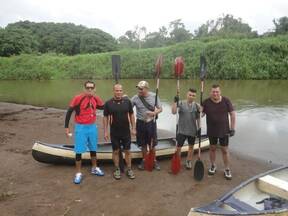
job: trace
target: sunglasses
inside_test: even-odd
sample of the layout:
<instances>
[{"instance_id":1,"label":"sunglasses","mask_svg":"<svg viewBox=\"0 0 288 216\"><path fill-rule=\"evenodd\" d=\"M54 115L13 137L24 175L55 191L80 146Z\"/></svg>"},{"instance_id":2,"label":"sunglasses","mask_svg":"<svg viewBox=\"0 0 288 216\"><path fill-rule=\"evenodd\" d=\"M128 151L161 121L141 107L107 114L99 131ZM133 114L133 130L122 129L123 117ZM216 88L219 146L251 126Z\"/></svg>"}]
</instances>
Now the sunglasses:
<instances>
[{"instance_id":1,"label":"sunglasses","mask_svg":"<svg viewBox=\"0 0 288 216\"><path fill-rule=\"evenodd\" d=\"M92 90L96 87L92 86L94 87L90 86L86 86L85 89L90 90Z\"/></svg>"},{"instance_id":2,"label":"sunglasses","mask_svg":"<svg viewBox=\"0 0 288 216\"><path fill-rule=\"evenodd\" d=\"M139 88L138 86L138 90L142 91L143 89L144 88Z\"/></svg>"}]
</instances>

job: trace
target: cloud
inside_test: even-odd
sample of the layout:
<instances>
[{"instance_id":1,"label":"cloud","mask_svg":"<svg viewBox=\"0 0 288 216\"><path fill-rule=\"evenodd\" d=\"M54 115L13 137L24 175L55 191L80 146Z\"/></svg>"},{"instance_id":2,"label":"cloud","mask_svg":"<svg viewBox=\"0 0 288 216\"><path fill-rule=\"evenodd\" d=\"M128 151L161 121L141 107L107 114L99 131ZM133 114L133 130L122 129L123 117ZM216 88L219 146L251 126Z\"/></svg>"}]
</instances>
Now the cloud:
<instances>
[{"instance_id":1,"label":"cloud","mask_svg":"<svg viewBox=\"0 0 288 216\"><path fill-rule=\"evenodd\" d=\"M8 24L22 20L27 20L37 22L69 22L86 26L92 28L99 28L117 37L124 34L128 30L134 29L135 25L145 26L149 32L156 31L162 26L168 26L169 22L181 18L187 29L192 32L208 20L216 19L224 14L231 14L236 18L240 17L243 21L247 23L255 30L262 33L273 28L273 19L282 17L287 15L288 7L288 2L281 0L244 0L240 1L226 0L220 0L216 1L208 0L195 1L187 0L179 0L175 1L169 0L148 0L144 1L128 0L120 0L122 1L110 0L101 1L87 0L76 1L70 0L10 0L8 1L0 0L1 5L0 12L0 26L4 27Z\"/></svg>"}]
</instances>

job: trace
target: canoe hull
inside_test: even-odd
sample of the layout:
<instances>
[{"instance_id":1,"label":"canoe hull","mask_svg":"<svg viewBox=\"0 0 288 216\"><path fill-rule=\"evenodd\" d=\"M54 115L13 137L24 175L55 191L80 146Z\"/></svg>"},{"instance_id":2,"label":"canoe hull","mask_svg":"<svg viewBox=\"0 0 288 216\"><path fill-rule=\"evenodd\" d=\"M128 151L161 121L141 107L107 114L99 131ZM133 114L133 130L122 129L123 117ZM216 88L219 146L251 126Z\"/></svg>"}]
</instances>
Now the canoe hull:
<instances>
[{"instance_id":1,"label":"canoe hull","mask_svg":"<svg viewBox=\"0 0 288 216\"><path fill-rule=\"evenodd\" d=\"M35 160L39 162L53 164L68 164L73 165L75 162L75 154L73 150L73 145L49 144L38 141L33 144L32 150L32 155ZM158 139L158 144L156 147L156 157L166 157L172 155L175 151L175 138L167 138L163 139ZM111 143L99 143L97 153L97 160L101 161L105 161L107 162L112 160L112 148ZM142 153L140 149L135 142L132 142L130 151L132 160L138 160L142 158ZM85 163L90 163L90 154L88 151L82 154L82 161L85 165ZM204 139L201 145L201 149L205 149L209 148L209 143L208 139ZM188 152L188 145L184 145L182 148L182 153ZM194 149L198 150L199 145L195 144Z\"/></svg>"}]
</instances>

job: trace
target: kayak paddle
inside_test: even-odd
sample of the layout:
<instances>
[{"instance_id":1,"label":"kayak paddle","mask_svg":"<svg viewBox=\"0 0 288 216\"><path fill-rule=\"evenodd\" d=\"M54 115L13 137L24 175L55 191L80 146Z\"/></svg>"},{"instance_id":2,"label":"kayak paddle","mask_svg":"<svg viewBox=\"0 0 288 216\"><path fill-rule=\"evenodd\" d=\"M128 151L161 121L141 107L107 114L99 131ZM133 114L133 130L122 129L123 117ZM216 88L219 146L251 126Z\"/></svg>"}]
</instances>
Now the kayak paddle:
<instances>
[{"instance_id":1,"label":"kayak paddle","mask_svg":"<svg viewBox=\"0 0 288 216\"><path fill-rule=\"evenodd\" d=\"M201 181L203 179L204 175L204 164L200 157L201 157L201 132L200 132L198 140L199 139L198 158L196 162L195 161L194 172L194 177L197 181ZM203 100L204 82L206 76L207 70L207 64L205 56L201 55L200 58L200 76L201 84L200 103L202 107ZM201 119L200 120L201 122Z\"/></svg>"},{"instance_id":2,"label":"kayak paddle","mask_svg":"<svg viewBox=\"0 0 288 216\"><path fill-rule=\"evenodd\" d=\"M153 144L154 140L152 139L150 144L149 145L149 151L145 156L145 161L144 166L145 170L150 171L152 171L154 167L155 156L155 152L153 149ZM155 66L155 74L157 79L156 90L155 103L154 108L156 108L157 104L158 93L159 85L159 80L162 66L163 60L163 56L161 55L157 58ZM156 126L156 117L157 119L156 115L153 120Z\"/></svg>"},{"instance_id":3,"label":"kayak paddle","mask_svg":"<svg viewBox=\"0 0 288 216\"><path fill-rule=\"evenodd\" d=\"M115 82L117 84L119 83L121 68L121 60L120 55L112 55L112 71ZM122 150L121 146L119 146L119 167L121 172L124 173L124 162ZM111 121L111 117L110 115L110 119Z\"/></svg>"},{"instance_id":4,"label":"kayak paddle","mask_svg":"<svg viewBox=\"0 0 288 216\"><path fill-rule=\"evenodd\" d=\"M184 72L184 62L182 57L178 57L175 59L174 68L175 75L177 78L177 95L179 98L180 80L179 82L180 77ZM181 167L181 160L179 155L177 151L177 142L176 145L176 151L173 156L171 162L171 169L172 173L176 175L180 171ZM176 121L176 135L177 137L178 125L178 102L177 100L177 104ZM181 155L181 152L180 153Z\"/></svg>"}]
</instances>

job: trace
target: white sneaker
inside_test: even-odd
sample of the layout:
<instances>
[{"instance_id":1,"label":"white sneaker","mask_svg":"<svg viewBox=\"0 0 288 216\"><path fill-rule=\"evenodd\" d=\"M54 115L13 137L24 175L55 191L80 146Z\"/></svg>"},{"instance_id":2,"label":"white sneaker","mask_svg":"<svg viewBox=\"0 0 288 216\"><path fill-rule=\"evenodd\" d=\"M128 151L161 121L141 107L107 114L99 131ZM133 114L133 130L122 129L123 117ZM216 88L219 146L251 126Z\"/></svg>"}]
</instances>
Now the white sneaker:
<instances>
[{"instance_id":1,"label":"white sneaker","mask_svg":"<svg viewBox=\"0 0 288 216\"><path fill-rule=\"evenodd\" d=\"M216 166L212 164L209 170L208 171L208 175L214 175L216 172Z\"/></svg>"},{"instance_id":2,"label":"white sneaker","mask_svg":"<svg viewBox=\"0 0 288 216\"><path fill-rule=\"evenodd\" d=\"M95 167L97 168L92 168L91 171L92 174L99 176L104 176L104 172L99 168L101 167Z\"/></svg>"},{"instance_id":3,"label":"white sneaker","mask_svg":"<svg viewBox=\"0 0 288 216\"><path fill-rule=\"evenodd\" d=\"M231 180L232 179L232 175L230 169L225 169L224 172L224 176L227 180Z\"/></svg>"}]
</instances>

